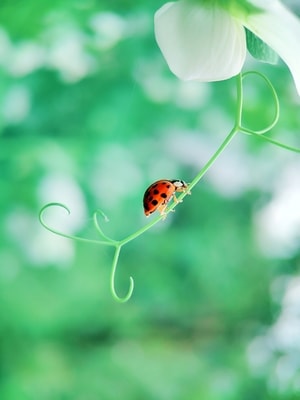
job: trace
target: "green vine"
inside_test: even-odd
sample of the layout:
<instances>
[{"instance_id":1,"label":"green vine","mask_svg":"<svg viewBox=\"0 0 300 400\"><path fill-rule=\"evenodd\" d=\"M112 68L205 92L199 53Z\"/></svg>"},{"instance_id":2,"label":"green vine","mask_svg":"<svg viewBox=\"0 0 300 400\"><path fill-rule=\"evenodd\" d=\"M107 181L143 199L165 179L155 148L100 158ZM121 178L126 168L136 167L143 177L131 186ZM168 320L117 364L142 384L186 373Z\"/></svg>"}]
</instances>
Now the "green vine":
<instances>
[{"instance_id":1,"label":"green vine","mask_svg":"<svg viewBox=\"0 0 300 400\"><path fill-rule=\"evenodd\" d=\"M300 153L300 149L281 143L263 135L269 131L277 124L279 117L279 102L277 94L271 82L262 74L254 71L240 74L236 77L236 89L237 105L234 124L233 127L225 139L216 151L188 186L188 190L181 193L178 197L179 202L174 202L170 204L165 212L167 214L175 209L175 208L201 179L229 144L238 132L254 136L269 142L284 149ZM117 294L115 286L117 265L118 265L121 250L123 246L137 238L162 220L165 216L159 215L137 231L120 240L116 240L109 237L105 234L99 223L99 215L105 220L107 220L106 215L100 210L95 211L93 217L94 225L102 240L94 240L66 234L50 227L44 220L44 214L47 208L55 206L62 207L70 215L70 211L67 206L57 202L47 204L40 210L39 217L40 222L45 228L53 233L63 237L79 241L114 247L115 249L112 263L110 279L110 286L112 295L116 301L123 303L128 301L131 297L134 289L134 280L130 275L129 280L129 287L126 295L122 298ZM260 130L253 130L244 126L242 122L243 106L243 88L242 81L251 74L255 74L262 78L270 90L274 103L274 115L273 119L268 126Z\"/></svg>"}]
</instances>

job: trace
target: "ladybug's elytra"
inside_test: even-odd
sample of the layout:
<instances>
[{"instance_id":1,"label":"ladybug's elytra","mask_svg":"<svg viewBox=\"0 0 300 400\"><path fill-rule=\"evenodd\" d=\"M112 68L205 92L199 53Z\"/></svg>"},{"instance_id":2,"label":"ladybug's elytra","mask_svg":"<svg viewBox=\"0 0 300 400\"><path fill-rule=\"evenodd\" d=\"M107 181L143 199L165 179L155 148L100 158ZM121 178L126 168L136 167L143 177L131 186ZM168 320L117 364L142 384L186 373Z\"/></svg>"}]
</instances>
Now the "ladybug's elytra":
<instances>
[{"instance_id":1,"label":"ladybug's elytra","mask_svg":"<svg viewBox=\"0 0 300 400\"><path fill-rule=\"evenodd\" d=\"M175 195L176 192L187 192L189 195L188 186L183 180L165 180L167 179L157 181L150 185L145 192L143 200L144 212L147 217L155 211L159 211L161 215L165 215L165 210L167 206L169 201L173 198L175 202L179 202L178 201Z\"/></svg>"}]
</instances>

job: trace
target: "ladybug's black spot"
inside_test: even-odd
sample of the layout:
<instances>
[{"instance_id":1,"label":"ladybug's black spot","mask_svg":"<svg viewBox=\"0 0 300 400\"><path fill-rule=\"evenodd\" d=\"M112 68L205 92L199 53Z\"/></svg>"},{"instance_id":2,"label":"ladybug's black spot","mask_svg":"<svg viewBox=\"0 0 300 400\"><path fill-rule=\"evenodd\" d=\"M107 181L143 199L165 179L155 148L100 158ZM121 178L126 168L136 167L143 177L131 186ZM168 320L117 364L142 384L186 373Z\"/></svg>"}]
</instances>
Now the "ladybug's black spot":
<instances>
[{"instance_id":1,"label":"ladybug's black spot","mask_svg":"<svg viewBox=\"0 0 300 400\"><path fill-rule=\"evenodd\" d=\"M154 189L153 192L154 196L155 195L159 194L159 190L158 189Z\"/></svg>"},{"instance_id":2,"label":"ladybug's black spot","mask_svg":"<svg viewBox=\"0 0 300 400\"><path fill-rule=\"evenodd\" d=\"M166 187L169 188L172 186L169 184L168 183Z\"/></svg>"},{"instance_id":3,"label":"ladybug's black spot","mask_svg":"<svg viewBox=\"0 0 300 400\"><path fill-rule=\"evenodd\" d=\"M154 200L151 201L151 203L154 207L155 206L158 204L158 201L154 199Z\"/></svg>"},{"instance_id":4,"label":"ladybug's black spot","mask_svg":"<svg viewBox=\"0 0 300 400\"><path fill-rule=\"evenodd\" d=\"M168 197L166 193L161 193L160 196L165 199Z\"/></svg>"}]
</instances>

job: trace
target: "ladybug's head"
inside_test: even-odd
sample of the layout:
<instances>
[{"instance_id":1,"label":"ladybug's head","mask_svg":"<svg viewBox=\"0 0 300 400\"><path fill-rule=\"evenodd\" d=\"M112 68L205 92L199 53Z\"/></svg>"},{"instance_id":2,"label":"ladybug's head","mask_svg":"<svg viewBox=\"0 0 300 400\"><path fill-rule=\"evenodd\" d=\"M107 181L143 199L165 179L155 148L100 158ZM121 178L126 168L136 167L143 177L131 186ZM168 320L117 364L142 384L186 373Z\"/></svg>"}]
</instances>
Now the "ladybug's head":
<instances>
[{"instance_id":1,"label":"ladybug's head","mask_svg":"<svg viewBox=\"0 0 300 400\"><path fill-rule=\"evenodd\" d=\"M171 182L176 188L176 190L182 190L186 189L188 185L187 184L187 183L182 180L171 180Z\"/></svg>"}]
</instances>

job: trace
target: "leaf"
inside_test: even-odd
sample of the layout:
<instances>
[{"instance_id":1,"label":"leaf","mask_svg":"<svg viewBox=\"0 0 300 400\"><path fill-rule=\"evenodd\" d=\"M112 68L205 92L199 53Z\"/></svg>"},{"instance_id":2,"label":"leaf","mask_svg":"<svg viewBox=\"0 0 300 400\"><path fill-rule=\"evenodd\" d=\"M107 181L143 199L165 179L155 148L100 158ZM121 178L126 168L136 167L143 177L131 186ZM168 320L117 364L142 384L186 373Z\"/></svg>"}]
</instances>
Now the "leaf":
<instances>
[{"instance_id":1,"label":"leaf","mask_svg":"<svg viewBox=\"0 0 300 400\"><path fill-rule=\"evenodd\" d=\"M247 48L249 52L252 56L260 61L271 64L275 64L277 63L279 58L276 52L272 49L264 42L253 33L247 29L246 30L246 36Z\"/></svg>"}]
</instances>

